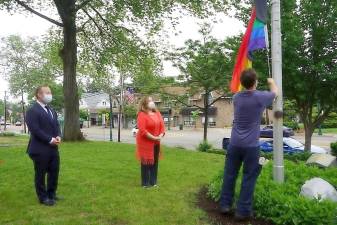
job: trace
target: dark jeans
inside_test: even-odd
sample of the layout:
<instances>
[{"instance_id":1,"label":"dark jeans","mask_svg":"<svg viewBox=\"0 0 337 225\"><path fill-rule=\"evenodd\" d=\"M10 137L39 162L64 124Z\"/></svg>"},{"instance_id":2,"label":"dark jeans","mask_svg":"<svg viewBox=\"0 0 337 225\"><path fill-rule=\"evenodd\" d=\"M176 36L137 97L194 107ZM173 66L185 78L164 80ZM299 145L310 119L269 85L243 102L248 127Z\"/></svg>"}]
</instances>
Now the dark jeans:
<instances>
[{"instance_id":1,"label":"dark jeans","mask_svg":"<svg viewBox=\"0 0 337 225\"><path fill-rule=\"evenodd\" d=\"M159 145L155 145L154 148L154 163L153 165L149 165L141 164L141 182L142 186L152 186L157 184L158 165L158 161L160 148Z\"/></svg>"},{"instance_id":2,"label":"dark jeans","mask_svg":"<svg viewBox=\"0 0 337 225\"><path fill-rule=\"evenodd\" d=\"M242 164L243 162L243 176L241 186L241 188L236 210L237 213L243 216L247 216L251 214L252 210L252 203L253 197L256 181L259 175L261 170L261 166L259 163L260 152L259 151L259 147L238 147L229 145L227 154L224 174L224 178L220 200L220 207L232 207L235 190L235 186L237 177Z\"/></svg>"},{"instance_id":3,"label":"dark jeans","mask_svg":"<svg viewBox=\"0 0 337 225\"><path fill-rule=\"evenodd\" d=\"M40 201L42 201L48 198L55 198L58 182L59 168L60 161L58 149L54 151L49 151L45 153L36 155L34 154L30 155L30 158L33 160L35 173L35 185L36 193ZM45 179L47 174L47 189Z\"/></svg>"}]
</instances>

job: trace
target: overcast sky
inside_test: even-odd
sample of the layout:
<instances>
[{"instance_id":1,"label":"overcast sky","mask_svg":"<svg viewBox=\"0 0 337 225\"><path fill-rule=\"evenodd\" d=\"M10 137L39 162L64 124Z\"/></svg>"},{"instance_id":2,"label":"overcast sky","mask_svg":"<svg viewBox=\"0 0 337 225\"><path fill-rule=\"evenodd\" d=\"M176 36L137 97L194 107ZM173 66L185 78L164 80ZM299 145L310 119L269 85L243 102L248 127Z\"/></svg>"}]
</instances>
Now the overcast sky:
<instances>
[{"instance_id":1,"label":"overcast sky","mask_svg":"<svg viewBox=\"0 0 337 225\"><path fill-rule=\"evenodd\" d=\"M23 37L33 36L38 37L46 33L48 29L52 27L51 23L33 15L25 15L17 14L11 15L5 11L0 11L0 38L10 35L15 34L21 35ZM183 16L179 22L180 22L176 29L179 32L177 36L169 22L165 23L164 28L165 32L170 34L168 40L167 40L170 45L177 47L183 46L184 42L189 39L200 39L198 32L200 28L199 24L203 23L204 21L191 16ZM216 23L212 23L212 36L220 40L233 35L243 32L244 28L243 24L237 20L226 16L223 14L218 14L215 19L220 22ZM178 71L172 67L170 63L166 62L164 64L164 75L177 75ZM4 91L8 89L8 83L2 79L3 75L0 70L0 98L3 99ZM208 20L208 22L212 22L212 20Z\"/></svg>"}]
</instances>

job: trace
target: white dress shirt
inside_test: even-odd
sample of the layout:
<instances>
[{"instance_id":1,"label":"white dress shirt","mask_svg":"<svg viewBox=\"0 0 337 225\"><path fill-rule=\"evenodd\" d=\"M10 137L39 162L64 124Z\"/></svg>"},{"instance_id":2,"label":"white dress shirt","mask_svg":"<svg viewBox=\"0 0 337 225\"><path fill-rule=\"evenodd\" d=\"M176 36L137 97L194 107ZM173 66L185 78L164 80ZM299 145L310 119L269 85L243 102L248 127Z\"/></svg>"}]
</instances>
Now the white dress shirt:
<instances>
[{"instance_id":1,"label":"white dress shirt","mask_svg":"<svg viewBox=\"0 0 337 225\"><path fill-rule=\"evenodd\" d=\"M52 113L50 109L49 111L50 111L50 115L49 113L47 110L46 105L47 107L47 105L43 103L38 100L37 101L37 102L44 110L47 114L52 116L53 119L53 113Z\"/></svg>"}]
</instances>

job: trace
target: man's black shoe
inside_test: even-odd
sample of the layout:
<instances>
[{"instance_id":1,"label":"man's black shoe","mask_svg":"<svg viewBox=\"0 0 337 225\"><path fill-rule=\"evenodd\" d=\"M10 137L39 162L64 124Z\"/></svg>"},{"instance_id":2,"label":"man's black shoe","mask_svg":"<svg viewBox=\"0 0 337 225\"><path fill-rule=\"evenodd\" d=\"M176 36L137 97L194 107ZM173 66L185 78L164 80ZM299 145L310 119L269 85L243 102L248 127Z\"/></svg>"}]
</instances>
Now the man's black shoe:
<instances>
[{"instance_id":1,"label":"man's black shoe","mask_svg":"<svg viewBox=\"0 0 337 225\"><path fill-rule=\"evenodd\" d=\"M46 206L51 206L55 205L55 201L51 199L47 198L48 199L41 200L40 203Z\"/></svg>"},{"instance_id":2,"label":"man's black shoe","mask_svg":"<svg viewBox=\"0 0 337 225\"><path fill-rule=\"evenodd\" d=\"M252 218L252 214L245 216L241 215L237 213L236 212L234 217L235 221L239 221L238 222L242 221L246 221Z\"/></svg>"},{"instance_id":3,"label":"man's black shoe","mask_svg":"<svg viewBox=\"0 0 337 225\"><path fill-rule=\"evenodd\" d=\"M221 207L220 209L220 213L226 215L227 215L231 213L231 208L229 207Z\"/></svg>"}]
</instances>

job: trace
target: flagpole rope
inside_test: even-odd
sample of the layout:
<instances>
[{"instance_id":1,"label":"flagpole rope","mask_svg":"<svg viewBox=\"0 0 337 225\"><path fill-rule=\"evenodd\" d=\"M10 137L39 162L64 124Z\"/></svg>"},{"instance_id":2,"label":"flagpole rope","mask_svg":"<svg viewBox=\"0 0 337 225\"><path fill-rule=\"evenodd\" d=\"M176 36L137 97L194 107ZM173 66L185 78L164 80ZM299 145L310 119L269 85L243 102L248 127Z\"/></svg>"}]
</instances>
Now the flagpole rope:
<instances>
[{"instance_id":1,"label":"flagpole rope","mask_svg":"<svg viewBox=\"0 0 337 225\"><path fill-rule=\"evenodd\" d=\"M266 24L264 28L265 28L265 34L266 50L267 56L268 72L268 77L270 78L272 77L271 70L270 56L269 41L268 29L267 24Z\"/></svg>"}]
</instances>

